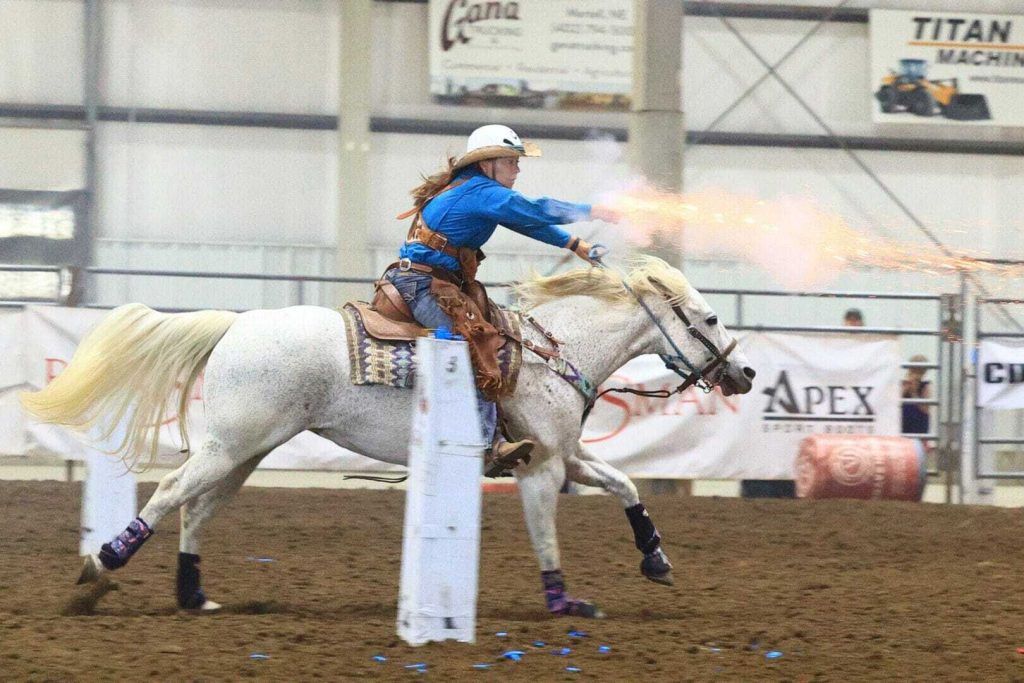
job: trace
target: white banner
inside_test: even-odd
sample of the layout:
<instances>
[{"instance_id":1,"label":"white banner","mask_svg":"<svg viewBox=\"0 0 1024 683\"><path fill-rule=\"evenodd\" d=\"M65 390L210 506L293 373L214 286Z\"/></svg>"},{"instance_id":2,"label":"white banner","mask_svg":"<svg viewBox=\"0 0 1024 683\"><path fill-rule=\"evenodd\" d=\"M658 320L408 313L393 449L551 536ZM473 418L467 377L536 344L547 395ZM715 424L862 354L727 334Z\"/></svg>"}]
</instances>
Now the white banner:
<instances>
[{"instance_id":1,"label":"white banner","mask_svg":"<svg viewBox=\"0 0 1024 683\"><path fill-rule=\"evenodd\" d=\"M1005 339L986 339L981 341L979 352L977 371L977 406L992 409L1017 409L1024 408L1024 340L1011 338Z\"/></svg>"},{"instance_id":2,"label":"white banner","mask_svg":"<svg viewBox=\"0 0 1024 683\"><path fill-rule=\"evenodd\" d=\"M881 123L902 123L984 124L1006 126L1024 126L1024 16L951 12L880 10L872 9L870 13L871 75L874 121Z\"/></svg>"},{"instance_id":3,"label":"white banner","mask_svg":"<svg viewBox=\"0 0 1024 683\"><path fill-rule=\"evenodd\" d=\"M668 399L650 399L627 394L608 394L598 403L588 421L583 440L590 449L630 475L660 478L793 479L793 464L802 438L815 433L898 435L900 430L899 375L899 343L894 337L751 333L740 336L740 345L757 371L754 388L748 395L725 397L716 390L708 395L692 389ZM679 380L653 355L626 364L607 384L647 389L673 389Z\"/></svg>"},{"instance_id":4,"label":"white banner","mask_svg":"<svg viewBox=\"0 0 1024 683\"><path fill-rule=\"evenodd\" d=\"M629 109L632 72L632 0L521 0L517 2L485 2L481 0L430 0L429 32L431 91L441 103L558 108L585 107Z\"/></svg>"},{"instance_id":5,"label":"white banner","mask_svg":"<svg viewBox=\"0 0 1024 683\"><path fill-rule=\"evenodd\" d=\"M0 371L0 424L13 427L0 434L0 455L57 454L66 459L83 460L88 455L82 437L63 427L35 422L24 415L16 396L19 392L43 387L69 362L80 339L109 312L102 310L40 306L26 308L22 313L0 318L0 350L10 347L21 350L6 353ZM266 469L332 470L339 471L381 471L402 469L375 461L343 449L311 432L304 432L271 452L259 466ZM163 425L158 463L174 467L182 462L181 445L175 417ZM193 446L201 442L206 427L202 401L202 381L201 377L191 397L189 416L189 433ZM16 363L6 362L12 355L20 360Z\"/></svg>"},{"instance_id":6,"label":"white banner","mask_svg":"<svg viewBox=\"0 0 1024 683\"><path fill-rule=\"evenodd\" d=\"M827 433L897 435L899 431L899 345L894 337L862 336L758 334L739 335L740 343L758 373L752 393L726 398L716 391L706 395L692 389L668 399L648 399L626 394L608 394L599 401L585 425L584 444L631 477L790 479L799 441L808 434ZM0 434L2 454L55 453L70 459L84 459L81 440L62 427L39 424L25 418L17 402L17 391L42 387L68 363L80 338L108 312L99 310L31 306L21 313L0 318L0 349L7 349L0 370L0 424L10 427ZM378 471L393 468L343 449L307 431L274 450L261 464L262 468L350 471ZM674 388L679 380L654 356L644 356L624 365L605 385L652 389ZM176 425L172 419L162 430L160 463L173 465L181 461ZM189 416L191 441L199 443L205 429L201 381L193 394Z\"/></svg>"}]
</instances>

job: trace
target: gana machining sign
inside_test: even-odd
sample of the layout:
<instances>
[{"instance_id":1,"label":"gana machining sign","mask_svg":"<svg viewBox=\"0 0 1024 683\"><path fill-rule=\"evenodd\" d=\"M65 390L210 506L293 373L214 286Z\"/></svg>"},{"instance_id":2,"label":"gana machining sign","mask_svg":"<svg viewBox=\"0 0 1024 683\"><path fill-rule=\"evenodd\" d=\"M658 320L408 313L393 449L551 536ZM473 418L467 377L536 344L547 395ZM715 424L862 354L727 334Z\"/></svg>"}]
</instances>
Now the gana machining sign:
<instances>
[{"instance_id":1,"label":"gana machining sign","mask_svg":"<svg viewBox=\"0 0 1024 683\"><path fill-rule=\"evenodd\" d=\"M1024 408L1024 340L1009 338L1004 339L988 339L981 341L977 369L977 406L990 409L1017 409Z\"/></svg>"},{"instance_id":2,"label":"gana machining sign","mask_svg":"<svg viewBox=\"0 0 1024 683\"><path fill-rule=\"evenodd\" d=\"M465 105L543 108L629 108L632 71L632 4L631 0L545 0L495 1L473 0L430 0L429 29L431 92L440 103Z\"/></svg>"},{"instance_id":3,"label":"gana machining sign","mask_svg":"<svg viewBox=\"0 0 1024 683\"><path fill-rule=\"evenodd\" d=\"M870 10L871 63L871 97L873 101L874 121L882 123L941 123L959 125L974 123L1007 126L1024 126L1024 16L922 11Z\"/></svg>"}]
</instances>

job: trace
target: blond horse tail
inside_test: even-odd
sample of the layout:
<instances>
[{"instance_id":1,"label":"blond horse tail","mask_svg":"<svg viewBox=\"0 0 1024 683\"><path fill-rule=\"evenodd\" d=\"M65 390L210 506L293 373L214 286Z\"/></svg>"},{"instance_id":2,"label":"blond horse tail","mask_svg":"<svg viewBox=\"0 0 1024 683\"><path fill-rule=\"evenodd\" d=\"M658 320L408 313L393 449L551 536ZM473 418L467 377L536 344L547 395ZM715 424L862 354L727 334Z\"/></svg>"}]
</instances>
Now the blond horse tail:
<instances>
[{"instance_id":1,"label":"blond horse tail","mask_svg":"<svg viewBox=\"0 0 1024 683\"><path fill-rule=\"evenodd\" d=\"M109 439L125 417L130 413L123 439L113 452L120 454L130 468L134 468L141 456L148 451L147 468L157 456L160 425L166 420L170 404L175 406L183 447L189 448L186 413L193 387L211 352L238 316L235 312L210 310L177 314L160 313L140 304L129 304L117 308L83 339L68 366L43 390L20 394L21 402L27 412L44 422L66 425L79 430L99 427L101 439Z\"/></svg>"}]
</instances>

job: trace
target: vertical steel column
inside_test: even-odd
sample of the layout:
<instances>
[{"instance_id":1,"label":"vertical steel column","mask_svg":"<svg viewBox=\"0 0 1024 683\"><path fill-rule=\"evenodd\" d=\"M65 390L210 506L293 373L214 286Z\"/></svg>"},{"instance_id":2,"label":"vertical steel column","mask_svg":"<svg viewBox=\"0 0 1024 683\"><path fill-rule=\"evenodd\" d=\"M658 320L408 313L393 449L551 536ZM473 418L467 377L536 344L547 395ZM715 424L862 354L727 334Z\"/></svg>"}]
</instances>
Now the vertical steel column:
<instances>
[{"instance_id":1,"label":"vertical steel column","mask_svg":"<svg viewBox=\"0 0 1024 683\"><path fill-rule=\"evenodd\" d=\"M976 375L973 358L968 359L964 348L975 349L977 344L979 325L977 297L976 291L968 287L966 275L961 275L961 314L963 318L963 341L959 346L959 365L961 384L957 408L962 419L961 436L964 454L961 464L961 502L969 504L992 504L994 497L994 480L980 478L981 469L980 460L982 455L978 438L981 426L978 420L979 414L975 407ZM975 288L980 287L980 283L974 280Z\"/></svg>"},{"instance_id":2,"label":"vertical steel column","mask_svg":"<svg viewBox=\"0 0 1024 683\"><path fill-rule=\"evenodd\" d=\"M371 57L373 0L339 0L340 20L340 64L338 147L338 167L339 197L336 232L337 238L336 274L340 277L372 277L368 245L370 194L372 190L369 183L370 161ZM362 285L339 285L336 294L338 303L355 298L365 298L369 294Z\"/></svg>"},{"instance_id":3,"label":"vertical steel column","mask_svg":"<svg viewBox=\"0 0 1024 683\"><path fill-rule=\"evenodd\" d=\"M629 128L629 156L632 170L660 189L675 192L682 191L683 152L685 133L681 94L683 3L678 0L633 0L633 71L632 100ZM673 265L682 266L682 231L675 239L657 239L653 251Z\"/></svg>"},{"instance_id":4,"label":"vertical steel column","mask_svg":"<svg viewBox=\"0 0 1024 683\"><path fill-rule=\"evenodd\" d=\"M945 503L952 503L953 468L947 425L949 419L950 403L951 369L947 328L949 301L950 295L942 294L940 300L938 315L938 327L940 334L938 341L938 404L936 414L937 426L936 430L937 436L936 449L938 470L942 473L945 487Z\"/></svg>"},{"instance_id":5,"label":"vertical steel column","mask_svg":"<svg viewBox=\"0 0 1024 683\"><path fill-rule=\"evenodd\" d=\"M76 226L76 241L80 246L76 251L72 274L72 289L65 303L74 304L87 300L90 293L90 285L85 269L92 264L94 248L98 170L96 154L96 143L98 112L100 93L99 79L101 50L101 31L100 0L84 0L84 61L83 104L85 112L86 136L84 147L85 204L83 224Z\"/></svg>"}]
</instances>

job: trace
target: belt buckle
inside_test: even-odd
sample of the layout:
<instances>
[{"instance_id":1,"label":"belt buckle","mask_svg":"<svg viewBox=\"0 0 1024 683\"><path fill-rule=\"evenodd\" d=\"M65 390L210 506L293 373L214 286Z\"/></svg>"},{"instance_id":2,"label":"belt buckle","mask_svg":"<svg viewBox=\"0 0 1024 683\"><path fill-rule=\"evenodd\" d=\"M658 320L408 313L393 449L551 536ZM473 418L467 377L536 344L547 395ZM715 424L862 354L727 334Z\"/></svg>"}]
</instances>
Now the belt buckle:
<instances>
[{"instance_id":1,"label":"belt buckle","mask_svg":"<svg viewBox=\"0 0 1024 683\"><path fill-rule=\"evenodd\" d=\"M403 272L407 272L411 270L412 263L409 258L401 258L398 263L398 269Z\"/></svg>"}]
</instances>

